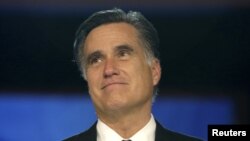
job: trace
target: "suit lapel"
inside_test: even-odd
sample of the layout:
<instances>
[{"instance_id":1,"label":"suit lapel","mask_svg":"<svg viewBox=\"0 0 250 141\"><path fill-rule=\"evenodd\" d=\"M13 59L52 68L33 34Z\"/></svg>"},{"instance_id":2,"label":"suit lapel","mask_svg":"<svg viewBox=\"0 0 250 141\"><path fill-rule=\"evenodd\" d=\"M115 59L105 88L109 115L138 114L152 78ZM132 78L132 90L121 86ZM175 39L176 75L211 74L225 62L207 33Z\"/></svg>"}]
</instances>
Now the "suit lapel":
<instances>
[{"instance_id":1,"label":"suit lapel","mask_svg":"<svg viewBox=\"0 0 250 141\"><path fill-rule=\"evenodd\" d=\"M162 127L158 121L156 121L156 130L155 137L155 141L166 141L166 137L167 133L166 135L166 130Z\"/></svg>"},{"instance_id":2,"label":"suit lapel","mask_svg":"<svg viewBox=\"0 0 250 141\"><path fill-rule=\"evenodd\" d=\"M96 123L92 125L91 128L88 129L85 133L86 134L81 134L83 135L79 138L84 139L84 141L86 140L87 141L96 141L97 136Z\"/></svg>"}]
</instances>

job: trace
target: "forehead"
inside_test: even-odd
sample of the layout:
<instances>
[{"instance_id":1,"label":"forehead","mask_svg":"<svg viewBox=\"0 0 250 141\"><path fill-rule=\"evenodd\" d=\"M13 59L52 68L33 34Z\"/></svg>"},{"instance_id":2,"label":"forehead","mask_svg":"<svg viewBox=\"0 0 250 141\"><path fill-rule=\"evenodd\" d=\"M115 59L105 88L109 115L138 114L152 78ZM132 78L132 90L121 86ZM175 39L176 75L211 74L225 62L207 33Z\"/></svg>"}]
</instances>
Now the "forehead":
<instances>
[{"instance_id":1,"label":"forehead","mask_svg":"<svg viewBox=\"0 0 250 141\"><path fill-rule=\"evenodd\" d=\"M140 46L141 46L139 38L137 29L133 26L127 23L109 23L111 24L107 24L99 26L93 29L88 35L85 41L84 46L84 51L85 53L90 52L97 50L100 50L107 49L110 47L111 47L119 46L123 44L128 44L135 47Z\"/></svg>"}]
</instances>

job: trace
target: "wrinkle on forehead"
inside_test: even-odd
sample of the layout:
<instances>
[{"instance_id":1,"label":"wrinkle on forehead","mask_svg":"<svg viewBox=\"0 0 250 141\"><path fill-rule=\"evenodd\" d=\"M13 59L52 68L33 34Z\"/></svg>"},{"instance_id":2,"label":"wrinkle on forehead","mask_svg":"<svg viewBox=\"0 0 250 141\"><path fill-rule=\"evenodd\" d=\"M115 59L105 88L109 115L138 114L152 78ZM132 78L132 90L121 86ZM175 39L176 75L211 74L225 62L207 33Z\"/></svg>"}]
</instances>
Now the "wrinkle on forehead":
<instances>
[{"instance_id":1,"label":"wrinkle on forehead","mask_svg":"<svg viewBox=\"0 0 250 141\"><path fill-rule=\"evenodd\" d=\"M107 50L106 46L107 47L111 45L114 47L117 46L121 46L122 44L126 45L125 44L129 45L129 43L137 44L135 45L141 46L140 41L139 43L139 38L137 30L132 25L125 23L109 23L111 24L107 24L99 26L93 29L88 35L85 42L84 47L84 55L94 52L98 50L103 50L103 49ZM130 38L133 36L135 36L135 38ZM115 35L120 35L118 36L113 36ZM131 42L128 43L128 40L129 41Z\"/></svg>"}]
</instances>

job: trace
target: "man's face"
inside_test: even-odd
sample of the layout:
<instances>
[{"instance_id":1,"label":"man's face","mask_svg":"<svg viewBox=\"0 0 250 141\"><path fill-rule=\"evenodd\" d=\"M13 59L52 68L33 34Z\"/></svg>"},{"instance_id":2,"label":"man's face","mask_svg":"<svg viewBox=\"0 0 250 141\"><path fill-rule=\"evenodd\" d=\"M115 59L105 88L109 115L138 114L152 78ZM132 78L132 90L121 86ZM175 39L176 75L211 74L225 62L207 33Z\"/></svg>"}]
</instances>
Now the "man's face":
<instances>
[{"instance_id":1,"label":"man's face","mask_svg":"<svg viewBox=\"0 0 250 141\"><path fill-rule=\"evenodd\" d=\"M106 112L133 110L140 108L147 108L151 107L151 103L153 92L153 88L159 81L161 72L160 65L157 59L153 60L151 66L147 63L143 47L139 40L137 30L131 25L124 23L112 23L110 24L102 25L97 27L90 32L86 39L84 46L85 65L86 79L88 83L89 92L96 108L97 114L105 113Z\"/></svg>"}]
</instances>

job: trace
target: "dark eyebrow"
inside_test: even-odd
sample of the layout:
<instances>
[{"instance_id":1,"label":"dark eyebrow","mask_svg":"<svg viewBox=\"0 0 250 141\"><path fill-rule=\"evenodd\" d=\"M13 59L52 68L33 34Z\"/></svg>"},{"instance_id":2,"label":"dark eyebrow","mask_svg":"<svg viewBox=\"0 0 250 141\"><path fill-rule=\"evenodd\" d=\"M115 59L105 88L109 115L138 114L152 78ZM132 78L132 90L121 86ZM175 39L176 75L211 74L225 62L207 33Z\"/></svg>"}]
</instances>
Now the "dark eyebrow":
<instances>
[{"instance_id":1,"label":"dark eyebrow","mask_svg":"<svg viewBox=\"0 0 250 141\"><path fill-rule=\"evenodd\" d=\"M115 48L115 51L126 50L130 52L133 52L134 50L130 45L124 44L122 45L120 45Z\"/></svg>"}]
</instances>

